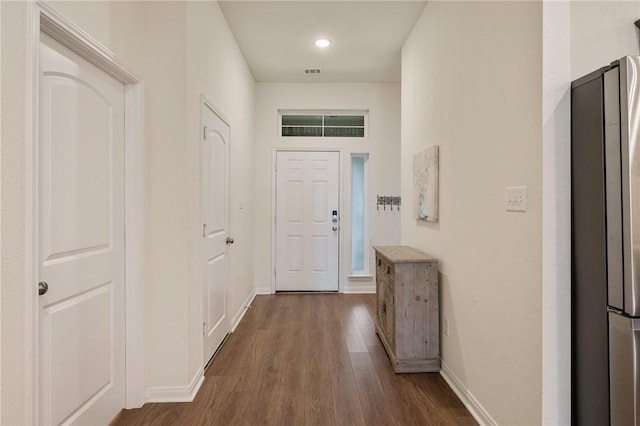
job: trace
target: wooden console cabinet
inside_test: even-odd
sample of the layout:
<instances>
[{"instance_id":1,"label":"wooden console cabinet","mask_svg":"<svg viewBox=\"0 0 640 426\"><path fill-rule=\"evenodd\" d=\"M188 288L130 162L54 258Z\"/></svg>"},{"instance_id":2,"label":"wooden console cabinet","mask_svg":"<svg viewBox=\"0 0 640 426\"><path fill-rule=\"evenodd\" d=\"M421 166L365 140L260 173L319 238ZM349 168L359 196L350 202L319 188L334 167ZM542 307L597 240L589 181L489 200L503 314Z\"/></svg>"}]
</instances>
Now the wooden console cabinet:
<instances>
[{"instance_id":1,"label":"wooden console cabinet","mask_svg":"<svg viewBox=\"0 0 640 426\"><path fill-rule=\"evenodd\" d=\"M440 371L438 260L414 249L404 246L376 246L376 286L377 302L376 331L386 350L396 373L427 372L436 372Z\"/></svg>"}]
</instances>

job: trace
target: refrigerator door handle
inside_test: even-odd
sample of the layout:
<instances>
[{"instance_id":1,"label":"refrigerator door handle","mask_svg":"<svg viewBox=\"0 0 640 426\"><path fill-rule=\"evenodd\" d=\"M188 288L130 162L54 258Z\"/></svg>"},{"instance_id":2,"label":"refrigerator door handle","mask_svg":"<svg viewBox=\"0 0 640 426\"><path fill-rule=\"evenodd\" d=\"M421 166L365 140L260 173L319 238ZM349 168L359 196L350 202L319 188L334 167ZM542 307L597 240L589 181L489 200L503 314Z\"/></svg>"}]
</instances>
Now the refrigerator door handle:
<instances>
[{"instance_id":1,"label":"refrigerator door handle","mask_svg":"<svg viewBox=\"0 0 640 426\"><path fill-rule=\"evenodd\" d=\"M605 181L606 213L607 284L607 304L620 310L624 310L624 287L623 244L622 181L620 126L620 79L618 67L614 67L604 73L603 77L604 91L604 152L605 170L604 177Z\"/></svg>"}]
</instances>

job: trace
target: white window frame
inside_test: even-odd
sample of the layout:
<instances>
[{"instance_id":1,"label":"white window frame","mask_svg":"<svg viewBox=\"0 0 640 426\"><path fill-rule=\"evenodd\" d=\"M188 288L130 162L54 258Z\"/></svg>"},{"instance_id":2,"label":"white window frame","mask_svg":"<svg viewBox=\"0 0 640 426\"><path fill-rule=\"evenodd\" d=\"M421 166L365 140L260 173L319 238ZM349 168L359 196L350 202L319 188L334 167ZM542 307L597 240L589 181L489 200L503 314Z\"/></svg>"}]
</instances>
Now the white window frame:
<instances>
[{"instance_id":1,"label":"white window frame","mask_svg":"<svg viewBox=\"0 0 640 426\"><path fill-rule=\"evenodd\" d=\"M302 140L306 139L311 140L343 140L360 141L368 139L369 117L369 110L360 109L350 110L346 109L342 110L324 110L302 109L282 109L278 111L278 137L282 140ZM283 115L339 115L362 115L364 118L364 137L329 136L282 136L282 119Z\"/></svg>"},{"instance_id":2,"label":"white window frame","mask_svg":"<svg viewBox=\"0 0 640 426\"><path fill-rule=\"evenodd\" d=\"M350 184L351 182L349 207L350 211L350 244L349 248L350 258L350 263L349 267L350 273L349 278L367 278L371 277L370 260L370 256L369 249L370 245L369 228L369 216L368 211L370 206L368 202L369 178L369 153L351 153L350 158ZM364 183L363 194L364 227L363 236L363 270L354 270L353 267L353 183L353 158L364 158L363 179Z\"/></svg>"}]
</instances>

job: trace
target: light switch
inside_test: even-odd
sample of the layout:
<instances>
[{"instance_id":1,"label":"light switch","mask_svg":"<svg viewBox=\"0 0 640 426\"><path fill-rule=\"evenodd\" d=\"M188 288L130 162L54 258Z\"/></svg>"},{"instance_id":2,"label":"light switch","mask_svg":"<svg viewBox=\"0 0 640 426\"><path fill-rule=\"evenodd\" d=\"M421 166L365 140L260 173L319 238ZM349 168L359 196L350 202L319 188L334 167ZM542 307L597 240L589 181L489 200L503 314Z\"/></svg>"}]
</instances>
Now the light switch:
<instances>
[{"instance_id":1,"label":"light switch","mask_svg":"<svg viewBox=\"0 0 640 426\"><path fill-rule=\"evenodd\" d=\"M511 187L506 187L505 196L505 205L506 211L521 212L527 212L527 205L526 186L513 186Z\"/></svg>"}]
</instances>

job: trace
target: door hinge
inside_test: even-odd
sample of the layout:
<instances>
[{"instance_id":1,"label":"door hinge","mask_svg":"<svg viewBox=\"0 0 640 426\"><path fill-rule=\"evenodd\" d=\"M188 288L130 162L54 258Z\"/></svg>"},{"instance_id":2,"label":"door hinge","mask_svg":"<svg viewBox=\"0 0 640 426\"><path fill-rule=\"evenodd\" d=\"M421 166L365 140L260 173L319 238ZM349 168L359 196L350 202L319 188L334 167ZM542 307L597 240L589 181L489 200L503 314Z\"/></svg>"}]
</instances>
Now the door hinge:
<instances>
[{"instance_id":1,"label":"door hinge","mask_svg":"<svg viewBox=\"0 0 640 426\"><path fill-rule=\"evenodd\" d=\"M207 327L207 323L205 321L203 324L203 336L206 336Z\"/></svg>"},{"instance_id":2,"label":"door hinge","mask_svg":"<svg viewBox=\"0 0 640 426\"><path fill-rule=\"evenodd\" d=\"M208 140L208 130L207 126L204 126L203 129L203 138L204 140Z\"/></svg>"},{"instance_id":3,"label":"door hinge","mask_svg":"<svg viewBox=\"0 0 640 426\"><path fill-rule=\"evenodd\" d=\"M207 228L206 224L203 224L203 238L206 238L206 226Z\"/></svg>"}]
</instances>

